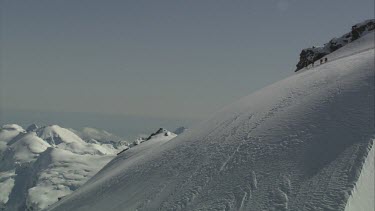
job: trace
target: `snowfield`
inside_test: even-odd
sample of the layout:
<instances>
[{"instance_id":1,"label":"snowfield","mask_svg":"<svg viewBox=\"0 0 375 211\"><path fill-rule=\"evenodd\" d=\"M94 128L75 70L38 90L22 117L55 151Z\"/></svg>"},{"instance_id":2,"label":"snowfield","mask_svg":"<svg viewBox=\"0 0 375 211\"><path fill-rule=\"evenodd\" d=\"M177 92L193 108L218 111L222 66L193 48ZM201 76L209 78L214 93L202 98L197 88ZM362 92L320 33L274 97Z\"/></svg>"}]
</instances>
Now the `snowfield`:
<instances>
[{"instance_id":1,"label":"snowfield","mask_svg":"<svg viewBox=\"0 0 375 211\"><path fill-rule=\"evenodd\" d=\"M373 182L370 178L373 174L373 164L368 164L371 160L373 142L375 133L374 124L374 33L372 32L328 55L328 63L298 73L258 91L225 108L208 120L194 127L168 142L161 141L151 149L134 148L123 152L115 159L110 162L97 174L72 194L51 206L48 210L58 211L147 210L207 210L296 211L319 211L362 210L358 206L369 208L365 199L373 196Z\"/></svg>"},{"instance_id":2,"label":"snowfield","mask_svg":"<svg viewBox=\"0 0 375 211\"><path fill-rule=\"evenodd\" d=\"M366 159L364 164L359 178L356 184L355 188L352 192L352 194L349 199L346 206L345 211L370 211L375 210L375 201L374 203L375 195L375 190L374 192L375 182L374 184L375 176L374 171L375 149L373 146Z\"/></svg>"}]
</instances>

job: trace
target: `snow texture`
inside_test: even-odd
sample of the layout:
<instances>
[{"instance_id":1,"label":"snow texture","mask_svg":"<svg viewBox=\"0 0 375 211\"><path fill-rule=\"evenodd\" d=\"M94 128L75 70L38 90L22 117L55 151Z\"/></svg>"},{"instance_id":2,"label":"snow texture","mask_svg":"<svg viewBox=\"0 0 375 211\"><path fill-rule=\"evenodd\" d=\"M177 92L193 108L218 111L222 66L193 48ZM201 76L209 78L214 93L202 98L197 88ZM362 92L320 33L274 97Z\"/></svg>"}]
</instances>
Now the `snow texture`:
<instances>
[{"instance_id":1,"label":"snow texture","mask_svg":"<svg viewBox=\"0 0 375 211\"><path fill-rule=\"evenodd\" d=\"M374 32L369 34L341 48L328 56L330 62L294 75L260 90L225 108L209 119L167 142L161 141L152 148L143 149L141 144L123 152L75 192L53 205L48 210L58 211L69 210L90 211L113 210L229 210L270 211L337 211L344 210L350 195L354 198L363 191L359 182L360 175L367 175L360 170L367 169L365 160L373 143L374 129ZM353 191L356 186L359 191ZM146 144L153 143L147 140ZM364 179L363 183L369 182Z\"/></svg>"},{"instance_id":2,"label":"snow texture","mask_svg":"<svg viewBox=\"0 0 375 211\"><path fill-rule=\"evenodd\" d=\"M375 176L374 171L375 149L373 145L371 150L366 159L361 171L361 173L354 189L350 197L346 206L345 211L370 211L375 210L375 206L374 202L375 196L375 182L374 184Z\"/></svg>"}]
</instances>

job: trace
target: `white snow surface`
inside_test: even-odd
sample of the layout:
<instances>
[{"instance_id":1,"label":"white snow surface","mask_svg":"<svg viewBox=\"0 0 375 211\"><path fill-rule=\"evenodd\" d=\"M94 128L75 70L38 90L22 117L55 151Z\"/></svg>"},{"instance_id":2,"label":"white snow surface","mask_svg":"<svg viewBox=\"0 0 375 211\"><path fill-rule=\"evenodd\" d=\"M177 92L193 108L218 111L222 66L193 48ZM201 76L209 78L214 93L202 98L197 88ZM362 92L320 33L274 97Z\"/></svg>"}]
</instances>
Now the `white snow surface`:
<instances>
[{"instance_id":1,"label":"white snow surface","mask_svg":"<svg viewBox=\"0 0 375 211\"><path fill-rule=\"evenodd\" d=\"M20 129L18 125L17 126L13 125L5 125L1 128L0 129L0 156L7 147L7 143L13 139L22 132L23 132L23 129Z\"/></svg>"},{"instance_id":2,"label":"white snow surface","mask_svg":"<svg viewBox=\"0 0 375 211\"><path fill-rule=\"evenodd\" d=\"M8 171L6 172L0 172L0 203L6 203L9 199L9 194L11 191L14 185L14 180L15 172L13 171Z\"/></svg>"},{"instance_id":3,"label":"white snow surface","mask_svg":"<svg viewBox=\"0 0 375 211\"><path fill-rule=\"evenodd\" d=\"M370 152L368 155L362 168L360 176L352 193L350 197L346 206L345 211L371 211L375 210L375 206L374 202L375 196L375 189L374 191L375 185L374 181L375 179L374 167L375 153L375 149L373 145Z\"/></svg>"},{"instance_id":4,"label":"white snow surface","mask_svg":"<svg viewBox=\"0 0 375 211\"><path fill-rule=\"evenodd\" d=\"M361 186L358 182L367 156L375 135L374 124L374 33L371 33L334 52L328 63L294 75L260 90L223 109L211 118L168 142L162 143L143 153L137 153L136 147L122 153L109 163L83 186L48 209L55 211L70 210L91 211L114 210L208 210L293 211L337 211L344 210L350 196L360 194ZM356 192L353 187L360 188Z\"/></svg>"},{"instance_id":5,"label":"white snow surface","mask_svg":"<svg viewBox=\"0 0 375 211\"><path fill-rule=\"evenodd\" d=\"M93 138L87 133L84 140L77 135L69 130L56 125L41 127L32 126L30 131L25 131L21 126L14 124L0 126L0 210L11 211L40 210L45 208L77 189L111 160L115 157L117 153L127 147L126 143L122 141L115 143L110 140L106 140L102 135L100 140L93 142L88 140ZM105 137L118 137L107 132L105 132ZM100 134L101 130L97 130L100 132L95 133L96 139Z\"/></svg>"},{"instance_id":6,"label":"white snow surface","mask_svg":"<svg viewBox=\"0 0 375 211\"><path fill-rule=\"evenodd\" d=\"M38 175L38 179L34 187L30 188L28 191L29 198L28 199L28 207L34 207L45 208L51 204L51 200L52 198L54 203L59 198L69 194L78 188L98 171L102 167L115 157L112 155L108 155L104 156L100 155L80 155L66 150L49 148L51 149L46 151L41 156L40 162L36 163L34 166L39 169L43 169Z\"/></svg>"},{"instance_id":7,"label":"white snow surface","mask_svg":"<svg viewBox=\"0 0 375 211\"><path fill-rule=\"evenodd\" d=\"M10 130L10 131L14 130L20 132L24 132L24 129L20 126L16 124L8 124L4 125L0 128L3 129Z\"/></svg>"}]
</instances>

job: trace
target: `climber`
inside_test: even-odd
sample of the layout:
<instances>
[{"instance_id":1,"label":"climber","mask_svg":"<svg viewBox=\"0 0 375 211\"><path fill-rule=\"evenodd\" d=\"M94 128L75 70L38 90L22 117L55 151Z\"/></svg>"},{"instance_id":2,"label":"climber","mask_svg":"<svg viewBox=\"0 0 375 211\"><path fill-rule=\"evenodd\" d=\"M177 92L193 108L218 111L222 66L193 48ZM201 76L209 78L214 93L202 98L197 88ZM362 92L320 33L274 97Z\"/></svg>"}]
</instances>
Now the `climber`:
<instances>
[{"instance_id":1,"label":"climber","mask_svg":"<svg viewBox=\"0 0 375 211\"><path fill-rule=\"evenodd\" d=\"M325 64L328 60L328 58L325 58L324 61Z\"/></svg>"},{"instance_id":2,"label":"climber","mask_svg":"<svg viewBox=\"0 0 375 211\"><path fill-rule=\"evenodd\" d=\"M320 64L324 63L323 62L323 59L320 59Z\"/></svg>"}]
</instances>

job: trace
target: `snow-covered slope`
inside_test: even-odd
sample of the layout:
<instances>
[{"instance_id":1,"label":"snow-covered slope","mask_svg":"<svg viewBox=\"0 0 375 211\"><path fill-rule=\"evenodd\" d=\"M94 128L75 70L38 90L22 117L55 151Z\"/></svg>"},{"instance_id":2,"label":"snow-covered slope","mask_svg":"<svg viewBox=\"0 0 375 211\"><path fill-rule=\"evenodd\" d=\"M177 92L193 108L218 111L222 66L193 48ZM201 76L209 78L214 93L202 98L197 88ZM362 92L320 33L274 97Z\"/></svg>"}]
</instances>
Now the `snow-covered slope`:
<instances>
[{"instance_id":1,"label":"snow-covered slope","mask_svg":"<svg viewBox=\"0 0 375 211\"><path fill-rule=\"evenodd\" d=\"M73 193L50 207L52 211L72 210L89 211L112 210L247 210L256 211L273 210L314 211L335 211L344 210L351 194L355 198L357 185L367 156L373 145L374 131L374 34L371 33L334 52L330 62L292 76L258 91L227 107L208 120L175 138L141 154L129 150L122 153L108 164L86 184Z\"/></svg>"},{"instance_id":2,"label":"snow-covered slope","mask_svg":"<svg viewBox=\"0 0 375 211\"><path fill-rule=\"evenodd\" d=\"M153 152L158 149L158 147L166 143L176 137L177 135L161 127L159 130L152 134L146 139L139 139L139 142L128 149L123 151L113 160L110 162L121 163L124 159L127 162L132 162L139 159L146 157ZM95 175L95 178L89 180L88 183L95 181L99 177L104 176L108 176L105 174L109 172L113 173L117 171L122 171L122 167L120 166L110 164L105 166L99 173Z\"/></svg>"},{"instance_id":3,"label":"snow-covered slope","mask_svg":"<svg viewBox=\"0 0 375 211\"><path fill-rule=\"evenodd\" d=\"M75 190L79 187L97 172L102 167L115 157L113 154L107 155L93 155L87 154L83 155L77 154L67 150L55 148L50 148L41 154L38 160L34 164L32 168L35 169L41 169L37 173L37 178L33 187L28 190L27 207L40 208L44 208Z\"/></svg>"},{"instance_id":4,"label":"snow-covered slope","mask_svg":"<svg viewBox=\"0 0 375 211\"><path fill-rule=\"evenodd\" d=\"M375 210L375 189L374 191L375 185L375 172L374 174L375 147L372 147L364 163L359 177L355 187L349 199L345 208L345 211L370 211Z\"/></svg>"},{"instance_id":5,"label":"snow-covered slope","mask_svg":"<svg viewBox=\"0 0 375 211\"><path fill-rule=\"evenodd\" d=\"M106 164L115 157L118 152L126 148L126 145L110 144L112 142L101 139L104 143L97 141L93 143L82 139L77 135L69 130L56 125L47 126L39 128L35 125L31 125L25 130L17 125L13 124L4 126L0 128L0 210L7 210L11 211L20 210L39 210L46 207L61 198L75 190L79 187L102 168ZM115 136L106 132L107 137L113 137ZM86 138L92 138L87 135Z\"/></svg>"}]
</instances>

